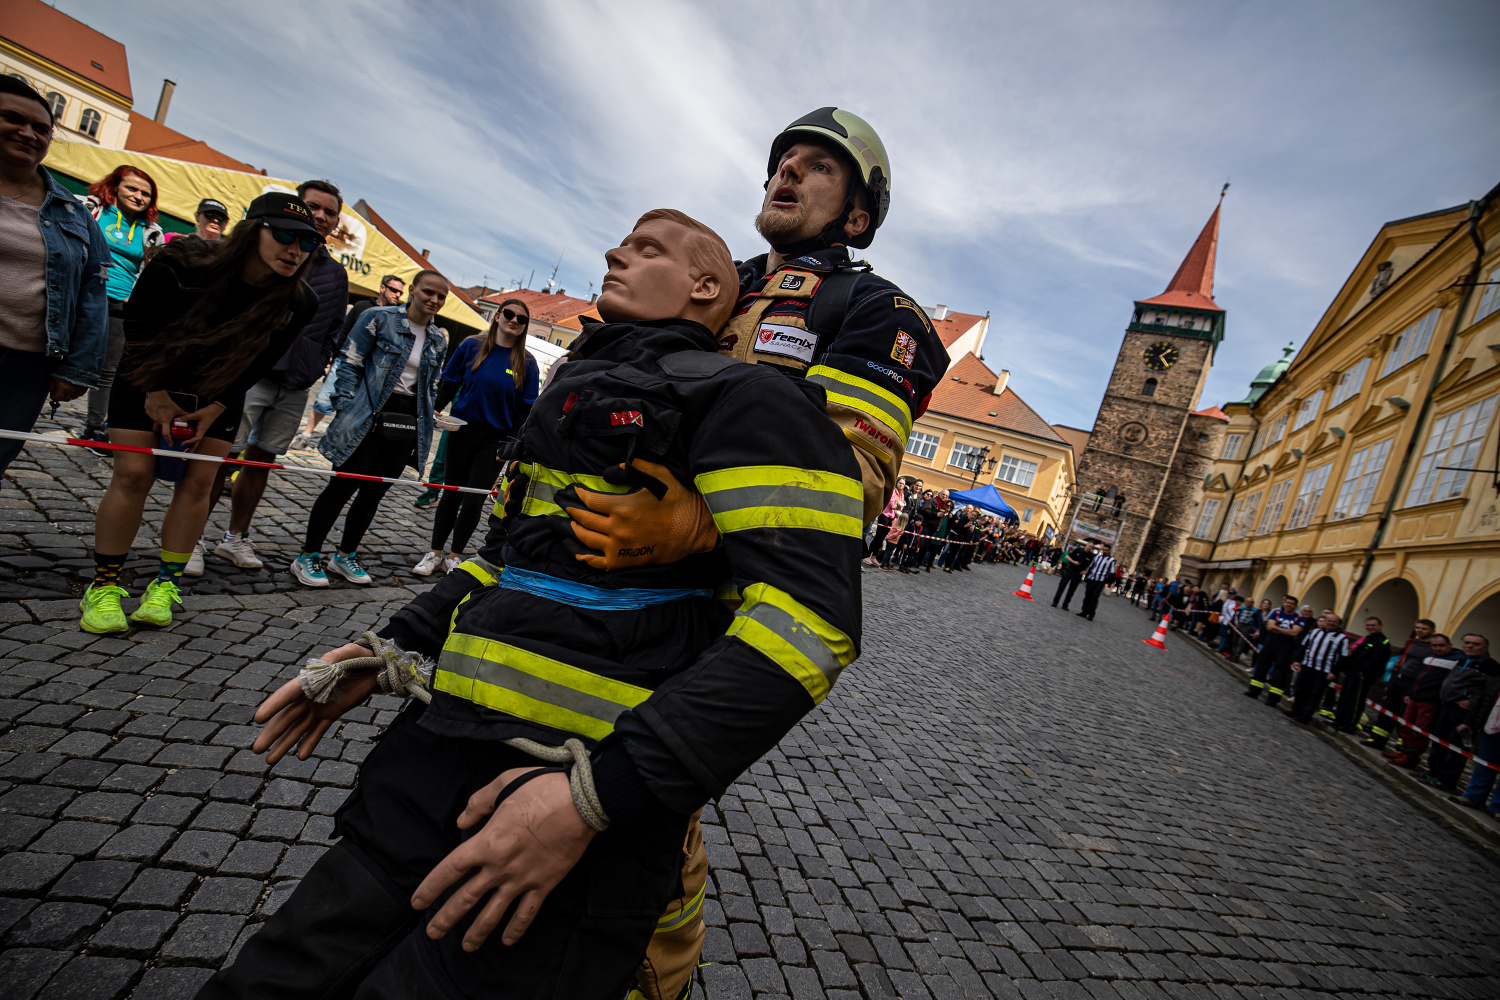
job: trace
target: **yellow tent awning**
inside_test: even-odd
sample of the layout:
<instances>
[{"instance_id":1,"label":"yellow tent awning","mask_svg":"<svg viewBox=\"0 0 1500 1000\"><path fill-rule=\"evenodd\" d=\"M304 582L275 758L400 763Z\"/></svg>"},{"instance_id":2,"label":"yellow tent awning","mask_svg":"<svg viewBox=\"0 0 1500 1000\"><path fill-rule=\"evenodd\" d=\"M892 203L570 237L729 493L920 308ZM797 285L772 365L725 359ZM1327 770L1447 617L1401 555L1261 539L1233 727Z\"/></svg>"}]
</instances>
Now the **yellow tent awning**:
<instances>
[{"instance_id":1,"label":"yellow tent awning","mask_svg":"<svg viewBox=\"0 0 1500 1000\"><path fill-rule=\"evenodd\" d=\"M191 221L202 198L212 197L226 204L235 220L242 217L252 199L271 191L295 192L294 182L134 152L54 139L45 166L91 184L123 164L139 167L153 178L158 188L158 208L175 216ZM346 267L351 291L373 296L377 293L380 277L389 274L400 276L407 284L422 267L345 204L338 229L327 240L329 252ZM486 321L455 296L449 295L440 316L479 331L487 328Z\"/></svg>"}]
</instances>

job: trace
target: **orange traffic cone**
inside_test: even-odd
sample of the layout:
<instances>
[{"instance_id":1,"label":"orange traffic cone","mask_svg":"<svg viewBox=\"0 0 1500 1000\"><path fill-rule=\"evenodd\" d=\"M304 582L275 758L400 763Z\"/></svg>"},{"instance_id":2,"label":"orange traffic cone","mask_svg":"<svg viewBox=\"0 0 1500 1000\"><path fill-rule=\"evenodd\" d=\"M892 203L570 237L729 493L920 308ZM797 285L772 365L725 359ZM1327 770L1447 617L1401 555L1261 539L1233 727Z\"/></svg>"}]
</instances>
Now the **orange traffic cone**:
<instances>
[{"instance_id":1,"label":"orange traffic cone","mask_svg":"<svg viewBox=\"0 0 1500 1000\"><path fill-rule=\"evenodd\" d=\"M1035 572L1035 566L1033 565L1030 570L1027 577L1019 590L1013 593L1013 596L1017 596L1030 601L1034 600L1032 596L1032 589Z\"/></svg>"},{"instance_id":2,"label":"orange traffic cone","mask_svg":"<svg viewBox=\"0 0 1500 1000\"><path fill-rule=\"evenodd\" d=\"M1142 641L1147 644L1163 650L1167 648L1164 641L1167 632L1169 621L1169 617L1164 617L1157 627L1152 637Z\"/></svg>"}]
</instances>

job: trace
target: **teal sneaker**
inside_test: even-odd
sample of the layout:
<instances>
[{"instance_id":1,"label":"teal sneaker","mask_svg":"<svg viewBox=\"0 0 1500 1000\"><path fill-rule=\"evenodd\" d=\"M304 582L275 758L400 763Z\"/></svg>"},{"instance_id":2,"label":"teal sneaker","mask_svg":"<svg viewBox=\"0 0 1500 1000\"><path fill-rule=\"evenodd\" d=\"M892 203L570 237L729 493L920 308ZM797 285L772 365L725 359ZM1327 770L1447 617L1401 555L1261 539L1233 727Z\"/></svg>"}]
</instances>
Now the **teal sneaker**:
<instances>
[{"instance_id":1,"label":"teal sneaker","mask_svg":"<svg viewBox=\"0 0 1500 1000\"><path fill-rule=\"evenodd\" d=\"M86 590L80 603L81 616L80 627L84 631L96 634L106 634L128 631L129 624L121 606L121 601L129 595L125 588L115 585L104 586L90 585Z\"/></svg>"},{"instance_id":2,"label":"teal sneaker","mask_svg":"<svg viewBox=\"0 0 1500 1000\"><path fill-rule=\"evenodd\" d=\"M130 615L130 620L138 623L161 627L169 626L172 621L172 604L182 604L177 584L169 580L154 580L148 585L137 610Z\"/></svg>"},{"instance_id":3,"label":"teal sneaker","mask_svg":"<svg viewBox=\"0 0 1500 1000\"><path fill-rule=\"evenodd\" d=\"M441 491L429 488L414 500L413 505L419 509L426 509L437 504L440 498Z\"/></svg>"},{"instance_id":4,"label":"teal sneaker","mask_svg":"<svg viewBox=\"0 0 1500 1000\"><path fill-rule=\"evenodd\" d=\"M290 570L298 581L306 586L318 588L325 588L330 585L324 569L323 559L321 553L305 553L298 556L290 565Z\"/></svg>"},{"instance_id":5,"label":"teal sneaker","mask_svg":"<svg viewBox=\"0 0 1500 1000\"><path fill-rule=\"evenodd\" d=\"M373 580L360 561L357 552L335 554L333 559L328 562L328 568L342 576L350 583L361 585L371 584Z\"/></svg>"}]
</instances>

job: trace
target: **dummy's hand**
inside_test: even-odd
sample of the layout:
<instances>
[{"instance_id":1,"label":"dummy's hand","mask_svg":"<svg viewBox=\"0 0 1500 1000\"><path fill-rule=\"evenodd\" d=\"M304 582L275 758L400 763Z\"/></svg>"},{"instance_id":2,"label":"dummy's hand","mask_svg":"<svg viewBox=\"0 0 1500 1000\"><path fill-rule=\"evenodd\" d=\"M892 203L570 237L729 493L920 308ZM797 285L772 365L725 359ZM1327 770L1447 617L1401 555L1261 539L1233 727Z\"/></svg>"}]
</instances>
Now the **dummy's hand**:
<instances>
[{"instance_id":1,"label":"dummy's hand","mask_svg":"<svg viewBox=\"0 0 1500 1000\"><path fill-rule=\"evenodd\" d=\"M265 726L252 745L253 753L267 753L267 763L274 766L293 746L298 746L298 759L306 760L332 723L350 709L364 702L376 688L378 671L370 670L345 676L337 686L335 697L320 705L308 699L299 682L294 678L283 685L259 706L253 720ZM374 655L372 650L355 643L350 643L324 654L321 658L324 662L337 663L343 660Z\"/></svg>"},{"instance_id":2,"label":"dummy's hand","mask_svg":"<svg viewBox=\"0 0 1500 1000\"><path fill-rule=\"evenodd\" d=\"M575 491L587 509L564 507L573 521L573 532L580 542L603 555L579 554L574 557L595 569L609 571L675 563L693 554L711 551L718 542L718 533L702 496L684 487L665 466L642 460L633 460L633 466L665 483L668 489L660 501L647 489L638 489L626 494L609 494L578 487Z\"/></svg>"},{"instance_id":3,"label":"dummy's hand","mask_svg":"<svg viewBox=\"0 0 1500 1000\"><path fill-rule=\"evenodd\" d=\"M495 798L508 783L532 768L515 768L507 771L473 795L457 822L460 829L469 829L493 812L482 830L458 847L434 868L412 896L412 908L425 911L452 885L477 869L428 922L427 935L434 940L443 937L491 890L495 890L463 937L462 948L470 953L479 949L514 901L518 905L500 940L507 946L515 946L530 925L548 894L577 863L595 834L574 807L567 774L559 772L544 774L520 787L495 809Z\"/></svg>"}]
</instances>

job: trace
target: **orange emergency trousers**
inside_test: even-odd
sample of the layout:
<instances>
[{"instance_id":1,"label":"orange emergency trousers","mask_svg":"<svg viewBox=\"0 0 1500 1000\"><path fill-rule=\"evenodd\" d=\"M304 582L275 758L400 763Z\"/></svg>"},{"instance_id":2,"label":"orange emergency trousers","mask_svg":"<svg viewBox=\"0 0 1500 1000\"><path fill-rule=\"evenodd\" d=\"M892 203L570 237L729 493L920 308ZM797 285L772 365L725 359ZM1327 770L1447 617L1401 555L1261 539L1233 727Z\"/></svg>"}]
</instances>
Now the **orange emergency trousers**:
<instances>
[{"instance_id":1,"label":"orange emergency trousers","mask_svg":"<svg viewBox=\"0 0 1500 1000\"><path fill-rule=\"evenodd\" d=\"M694 971L698 964L705 936L702 910L706 889L708 862L702 836L701 809L691 817L683 846L684 862L682 873L683 895L672 903L660 919L643 961L636 974L637 988L641 995L652 1000L678 1000L689 993Z\"/></svg>"}]
</instances>

